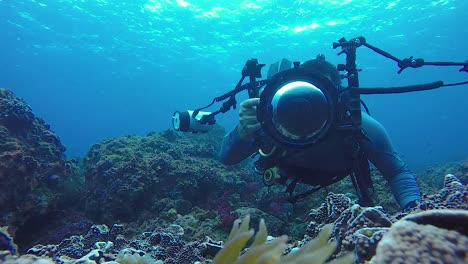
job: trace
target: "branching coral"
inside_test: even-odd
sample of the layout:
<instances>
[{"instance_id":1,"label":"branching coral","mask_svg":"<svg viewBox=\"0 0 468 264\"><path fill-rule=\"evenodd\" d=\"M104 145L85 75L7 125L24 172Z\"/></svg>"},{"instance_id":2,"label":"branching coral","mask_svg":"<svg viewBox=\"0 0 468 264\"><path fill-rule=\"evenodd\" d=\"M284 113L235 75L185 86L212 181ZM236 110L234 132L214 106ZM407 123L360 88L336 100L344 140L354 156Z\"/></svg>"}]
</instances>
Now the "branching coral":
<instances>
[{"instance_id":1,"label":"branching coral","mask_svg":"<svg viewBox=\"0 0 468 264\"><path fill-rule=\"evenodd\" d=\"M290 264L311 263L324 263L334 251L336 248L336 243L327 243L332 230L332 226L328 225L323 228L318 237L312 240L307 243L297 251L289 254L283 257L283 253L287 247L287 236L282 236L266 244L267 236L267 229L263 218L260 222L258 231L248 251L239 257L240 252L246 245L249 240L254 236L255 232L253 229L249 229L250 220L250 216L248 215L241 219L235 220L231 231L223 249L217 254L213 260L213 264L248 264L252 263L261 264L273 264L286 263ZM342 258L333 261L333 263L352 263L352 255L347 255Z\"/></svg>"}]
</instances>

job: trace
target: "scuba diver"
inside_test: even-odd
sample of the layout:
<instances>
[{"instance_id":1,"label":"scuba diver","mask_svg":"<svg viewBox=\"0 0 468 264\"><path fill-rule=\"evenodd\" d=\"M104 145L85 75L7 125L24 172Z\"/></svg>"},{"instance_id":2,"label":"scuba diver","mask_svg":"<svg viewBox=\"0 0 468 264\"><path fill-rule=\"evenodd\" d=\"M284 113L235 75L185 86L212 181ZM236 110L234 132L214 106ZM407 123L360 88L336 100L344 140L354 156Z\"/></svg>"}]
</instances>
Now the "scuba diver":
<instances>
[{"instance_id":1,"label":"scuba diver","mask_svg":"<svg viewBox=\"0 0 468 264\"><path fill-rule=\"evenodd\" d=\"M417 206L421 196L416 180L411 171L395 150L385 128L365 111L362 111L361 133L355 138L359 146L357 150L350 134L337 129L331 128L321 141L308 147L271 156L263 154L256 162L256 168L263 173L268 170L267 182L273 179L285 184L287 180L292 180L288 187L291 194L296 183L300 182L321 188L341 180L345 177L357 171L356 177L358 182L362 182L365 187L361 187L360 204L369 206L371 202L367 189L371 185L369 161L380 171L389 184L392 192L401 209ZM312 135L324 127L325 121L322 117L326 111L321 103L317 99L317 93L305 83L300 83L293 87L288 88L285 84L283 91L277 93L273 96L271 113L273 125L285 137L300 139ZM239 114L239 122L236 127L224 136L219 156L220 162L226 165L233 165L238 163L257 152L265 142L261 124L257 115L257 108L261 98L250 98L240 103ZM307 61L297 66L302 69L324 76L333 83L337 90L344 89L341 85L341 77L336 67L325 59L324 55L318 55L317 58ZM284 59L280 63L272 64L268 73L268 78L277 73L292 66L290 61ZM304 198L315 190L296 198Z\"/></svg>"},{"instance_id":2,"label":"scuba diver","mask_svg":"<svg viewBox=\"0 0 468 264\"><path fill-rule=\"evenodd\" d=\"M418 207L421 194L414 175L395 150L385 128L370 115L367 107L359 96L365 94L388 94L414 92L468 84L468 81L447 84L442 81L398 87L382 87L364 88L360 87L356 62L356 50L360 47L365 47L397 63L399 68L398 75L406 69L427 66L461 66L460 72L468 72L468 61L462 62L427 61L412 56L400 59L385 51L368 43L364 37L360 36L349 40L342 38L331 46L335 49L342 48L338 55L346 54L346 64L333 65L322 55L303 63L290 61L285 59L270 66L267 79L257 80L262 77L261 70L266 64L260 64L256 58L247 60L241 72L241 77L234 89L214 98L210 104L195 110L175 111L172 117L173 128L177 131L197 133L207 133L216 122L215 116L237 108L236 94L247 90L249 98L240 104L238 125L224 136L219 155L220 162L226 165L236 164L250 156L255 157L255 169L262 177L263 183L268 186L279 184L287 186L286 191L289 195L288 202L293 203L302 200L315 192L349 176L359 198L359 204L366 206L373 206L369 191L372 186L370 162L377 168L388 182L395 199L403 210ZM297 194L293 193L298 182L311 186L310 190ZM221 107L213 112L202 111L218 102L223 102ZM348 86L341 86L341 79L347 79ZM249 81L243 85L244 79Z\"/></svg>"}]
</instances>

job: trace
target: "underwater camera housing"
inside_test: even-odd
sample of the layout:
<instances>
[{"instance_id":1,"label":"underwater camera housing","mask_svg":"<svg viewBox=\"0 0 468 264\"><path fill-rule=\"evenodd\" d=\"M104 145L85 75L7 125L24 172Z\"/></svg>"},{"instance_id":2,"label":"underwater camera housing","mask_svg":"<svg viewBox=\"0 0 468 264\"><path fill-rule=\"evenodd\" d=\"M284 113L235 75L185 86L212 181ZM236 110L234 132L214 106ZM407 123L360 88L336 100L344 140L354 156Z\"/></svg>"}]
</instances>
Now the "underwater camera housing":
<instances>
[{"instance_id":1,"label":"underwater camera housing","mask_svg":"<svg viewBox=\"0 0 468 264\"><path fill-rule=\"evenodd\" d=\"M337 119L338 89L328 78L309 69L299 67L299 63L295 62L293 68L281 71L272 76L267 83L260 97L260 101L257 110L257 119L262 125L262 127L275 142L279 143L284 147L304 148L314 144L321 140L327 133L330 128L335 125Z\"/></svg>"}]
</instances>

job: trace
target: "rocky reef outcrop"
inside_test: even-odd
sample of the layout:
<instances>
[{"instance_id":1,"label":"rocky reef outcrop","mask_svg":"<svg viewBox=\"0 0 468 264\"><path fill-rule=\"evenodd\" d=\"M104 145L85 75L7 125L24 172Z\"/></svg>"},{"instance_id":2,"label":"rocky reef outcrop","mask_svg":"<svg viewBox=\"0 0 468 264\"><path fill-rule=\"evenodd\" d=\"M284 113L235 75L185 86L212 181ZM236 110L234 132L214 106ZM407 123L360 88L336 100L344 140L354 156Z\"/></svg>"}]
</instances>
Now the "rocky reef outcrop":
<instances>
[{"instance_id":1,"label":"rocky reef outcrop","mask_svg":"<svg viewBox=\"0 0 468 264\"><path fill-rule=\"evenodd\" d=\"M216 139L216 132L207 135L187 136L182 136L171 130L167 130L161 133L151 133L145 136L126 136L103 141L92 146L84 160L84 174L86 182L86 212L93 220L105 223L134 221L147 211L157 215L164 215L169 219L174 217L178 214L187 215L195 206L209 208L216 207L222 194L225 190L225 186L238 184L238 169L225 167L216 161L217 151L216 145L221 141L223 132L219 131Z\"/></svg>"},{"instance_id":2,"label":"rocky reef outcrop","mask_svg":"<svg viewBox=\"0 0 468 264\"><path fill-rule=\"evenodd\" d=\"M41 119L35 116L30 107L24 100L17 97L10 91L5 89L0 89L0 217L0 226L8 225L13 233L29 224L36 219L46 215L53 209L60 195L56 190L57 182L66 175L66 162L64 153L65 149L56 135L50 130L50 126Z\"/></svg>"}]
</instances>

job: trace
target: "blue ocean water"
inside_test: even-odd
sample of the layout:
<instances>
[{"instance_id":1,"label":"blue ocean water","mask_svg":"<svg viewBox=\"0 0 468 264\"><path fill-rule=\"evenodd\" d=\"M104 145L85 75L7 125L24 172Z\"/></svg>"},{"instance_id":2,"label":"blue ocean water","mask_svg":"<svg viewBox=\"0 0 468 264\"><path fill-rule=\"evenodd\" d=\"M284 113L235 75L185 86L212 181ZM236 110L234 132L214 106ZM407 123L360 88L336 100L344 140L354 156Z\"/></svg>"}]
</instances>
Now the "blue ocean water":
<instances>
[{"instance_id":1,"label":"blue ocean water","mask_svg":"<svg viewBox=\"0 0 468 264\"><path fill-rule=\"evenodd\" d=\"M67 157L83 156L92 144L102 139L127 134L143 134L172 127L171 117L174 110L192 109L208 104L213 98L233 88L247 59L256 58L262 63L269 64L284 57L303 62L322 52L332 63L344 63L344 56L337 56L338 50L332 50L332 43L343 37L350 38L364 35L368 42L401 58L412 56L430 61L464 61L468 59L467 45L468 35L468 0L401 1L373 0L308 1L300 0L223 1L145 0L0 0L0 86L11 90L30 104L35 114L45 120L67 148ZM386 127L397 149L413 170L420 170L435 163L461 160L468 156L468 136L467 111L468 85L408 94L364 96L373 116ZM357 62L362 71L360 77L362 87L408 85L442 80L452 82L468 80L468 74L458 72L460 67L436 67L428 66L418 69L408 69L399 74L395 63L364 48L359 48ZM233 127L238 119L235 110L218 118L218 123L228 128ZM210 110L217 110L221 105L217 105ZM247 96L238 97L239 102Z\"/></svg>"}]
</instances>

